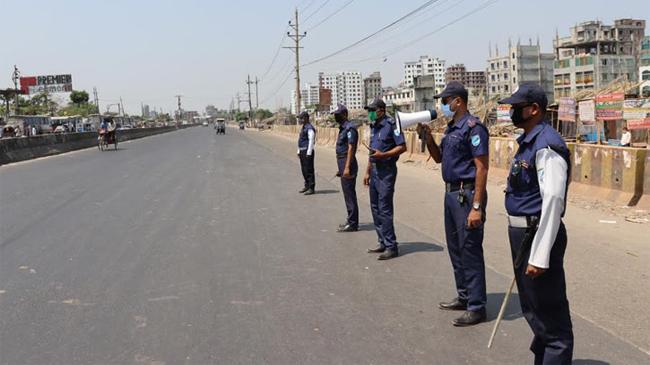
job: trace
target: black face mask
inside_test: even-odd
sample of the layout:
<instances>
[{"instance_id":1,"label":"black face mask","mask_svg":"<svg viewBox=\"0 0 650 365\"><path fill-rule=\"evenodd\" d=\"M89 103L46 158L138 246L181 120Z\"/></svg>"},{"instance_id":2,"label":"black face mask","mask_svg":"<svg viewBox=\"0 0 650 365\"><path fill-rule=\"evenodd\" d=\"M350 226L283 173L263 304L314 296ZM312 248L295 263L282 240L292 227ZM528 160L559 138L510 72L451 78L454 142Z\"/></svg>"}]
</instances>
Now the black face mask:
<instances>
[{"instance_id":1,"label":"black face mask","mask_svg":"<svg viewBox=\"0 0 650 365\"><path fill-rule=\"evenodd\" d=\"M525 107L520 107L516 108L513 108L511 114L511 119L514 125L517 126L523 124L529 120L530 120L531 116L527 117L529 118L524 118L523 115L523 111Z\"/></svg>"},{"instance_id":2,"label":"black face mask","mask_svg":"<svg viewBox=\"0 0 650 365\"><path fill-rule=\"evenodd\" d=\"M334 117L335 117L335 121L339 124L343 124L344 123L346 118L344 118L344 116L340 114L335 114Z\"/></svg>"}]
</instances>

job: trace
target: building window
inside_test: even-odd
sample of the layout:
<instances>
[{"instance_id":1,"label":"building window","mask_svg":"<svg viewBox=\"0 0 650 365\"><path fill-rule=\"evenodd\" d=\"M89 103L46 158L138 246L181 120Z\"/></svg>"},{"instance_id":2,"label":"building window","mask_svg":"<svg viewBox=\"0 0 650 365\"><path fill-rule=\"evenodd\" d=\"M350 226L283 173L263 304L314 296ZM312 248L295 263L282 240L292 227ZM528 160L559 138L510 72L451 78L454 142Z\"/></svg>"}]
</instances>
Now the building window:
<instances>
[{"instance_id":1,"label":"building window","mask_svg":"<svg viewBox=\"0 0 650 365\"><path fill-rule=\"evenodd\" d=\"M495 68L495 64L493 63L491 63L491 70L494 70Z\"/></svg>"},{"instance_id":2,"label":"building window","mask_svg":"<svg viewBox=\"0 0 650 365\"><path fill-rule=\"evenodd\" d=\"M508 79L508 74L506 73L503 74L504 79Z\"/></svg>"},{"instance_id":3,"label":"building window","mask_svg":"<svg viewBox=\"0 0 650 365\"><path fill-rule=\"evenodd\" d=\"M492 85L491 90L493 93L497 91L496 90L495 86L493 86Z\"/></svg>"},{"instance_id":4,"label":"building window","mask_svg":"<svg viewBox=\"0 0 650 365\"><path fill-rule=\"evenodd\" d=\"M491 80L494 81L495 81L495 76L493 73L491 76Z\"/></svg>"},{"instance_id":5,"label":"building window","mask_svg":"<svg viewBox=\"0 0 650 365\"><path fill-rule=\"evenodd\" d=\"M508 92L509 87L507 86L509 85L504 85L504 91Z\"/></svg>"},{"instance_id":6,"label":"building window","mask_svg":"<svg viewBox=\"0 0 650 365\"><path fill-rule=\"evenodd\" d=\"M503 67L506 68L508 67L507 61L503 61Z\"/></svg>"},{"instance_id":7,"label":"building window","mask_svg":"<svg viewBox=\"0 0 650 365\"><path fill-rule=\"evenodd\" d=\"M513 83L517 84L516 83L516 79L517 78L513 77Z\"/></svg>"},{"instance_id":8,"label":"building window","mask_svg":"<svg viewBox=\"0 0 650 365\"><path fill-rule=\"evenodd\" d=\"M515 53L513 51L512 55L512 59L515 59L516 57Z\"/></svg>"},{"instance_id":9,"label":"building window","mask_svg":"<svg viewBox=\"0 0 650 365\"><path fill-rule=\"evenodd\" d=\"M646 81L650 80L650 70L646 70L642 72L642 80L645 81Z\"/></svg>"}]
</instances>

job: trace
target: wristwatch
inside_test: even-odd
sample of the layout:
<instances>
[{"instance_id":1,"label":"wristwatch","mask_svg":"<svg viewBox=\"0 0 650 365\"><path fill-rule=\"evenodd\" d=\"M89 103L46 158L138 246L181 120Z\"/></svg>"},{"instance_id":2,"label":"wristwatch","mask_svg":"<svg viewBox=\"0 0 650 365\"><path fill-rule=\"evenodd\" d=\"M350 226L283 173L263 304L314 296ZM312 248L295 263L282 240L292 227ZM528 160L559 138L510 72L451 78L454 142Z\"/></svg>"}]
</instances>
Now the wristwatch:
<instances>
[{"instance_id":1,"label":"wristwatch","mask_svg":"<svg viewBox=\"0 0 650 365\"><path fill-rule=\"evenodd\" d=\"M473 209L476 210L480 210L481 206L481 204L477 202L474 202L472 206Z\"/></svg>"}]
</instances>

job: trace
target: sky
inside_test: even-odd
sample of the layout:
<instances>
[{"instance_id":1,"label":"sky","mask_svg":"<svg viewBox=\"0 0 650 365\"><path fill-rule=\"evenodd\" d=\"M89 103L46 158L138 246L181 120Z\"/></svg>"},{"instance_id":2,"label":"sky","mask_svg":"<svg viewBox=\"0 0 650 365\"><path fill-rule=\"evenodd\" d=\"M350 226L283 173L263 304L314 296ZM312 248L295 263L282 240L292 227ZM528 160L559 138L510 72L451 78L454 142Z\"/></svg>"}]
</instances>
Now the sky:
<instances>
[{"instance_id":1,"label":"sky","mask_svg":"<svg viewBox=\"0 0 650 365\"><path fill-rule=\"evenodd\" d=\"M297 7L300 31L308 31L301 43L300 63L305 64L331 54L366 37L427 2L423 0L237 0L0 0L0 22L5 30L0 49L0 88L12 87L11 75L15 63L24 76L72 74L74 89L91 92L97 87L101 110L122 98L127 113L140 114L142 102L167 113L177 108L176 95L182 95L183 109L203 111L208 103L223 109L229 108L237 93L247 100L247 77L258 78L259 106L271 109L289 105L290 91L296 87L293 72L295 56L292 50L280 48L294 43L285 36ZM463 63L471 70L485 69L489 46L506 49L508 40L535 43L538 36L543 52L552 52L552 41L557 31L561 37L569 34L570 28L580 22L597 19L609 24L620 17L650 20L649 0L544 0L437 0L431 5L362 43L333 57L301 68L301 82L316 83L318 72L359 71L365 76L374 71L381 71L384 86L396 86L402 77L403 63L427 54L445 60L448 65ZM255 106L255 87L253 83L253 106Z\"/></svg>"}]
</instances>

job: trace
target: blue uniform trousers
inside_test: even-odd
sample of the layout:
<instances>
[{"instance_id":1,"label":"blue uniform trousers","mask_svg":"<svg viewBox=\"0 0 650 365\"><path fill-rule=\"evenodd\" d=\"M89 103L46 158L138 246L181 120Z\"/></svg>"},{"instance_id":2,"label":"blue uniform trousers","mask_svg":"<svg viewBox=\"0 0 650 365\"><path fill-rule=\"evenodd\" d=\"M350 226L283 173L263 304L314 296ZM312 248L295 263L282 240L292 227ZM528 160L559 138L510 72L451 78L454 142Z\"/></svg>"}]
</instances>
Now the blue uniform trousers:
<instances>
[{"instance_id":1,"label":"blue uniform trousers","mask_svg":"<svg viewBox=\"0 0 650 365\"><path fill-rule=\"evenodd\" d=\"M478 311L484 309L487 301L484 258L482 245L483 241L484 229L483 225L474 229L467 229L467 218L472 208L473 196L474 191L465 191L465 201L462 205L458 199L459 191L445 192L444 209L446 240L449 254L453 268L458 298L467 302L469 311Z\"/></svg>"},{"instance_id":2,"label":"blue uniform trousers","mask_svg":"<svg viewBox=\"0 0 650 365\"><path fill-rule=\"evenodd\" d=\"M346 223L354 227L358 227L359 221L359 212L356 191L356 178L358 170L358 167L356 159L352 159L350 169L350 173L353 177L349 179L341 177L341 186L344 197L347 213L347 221ZM337 161L339 174L342 175L345 167L346 158L339 158Z\"/></svg>"},{"instance_id":3,"label":"blue uniform trousers","mask_svg":"<svg viewBox=\"0 0 650 365\"><path fill-rule=\"evenodd\" d=\"M397 249L397 243L393 221L393 200L394 190L397 174L397 167L395 163L378 163L373 165L371 172L369 191L371 209L374 223L378 238L378 242L380 246L390 249Z\"/></svg>"},{"instance_id":4,"label":"blue uniform trousers","mask_svg":"<svg viewBox=\"0 0 650 365\"><path fill-rule=\"evenodd\" d=\"M525 275L527 260L515 271L515 276L523 315L534 333L534 337L530 349L535 355L535 364L571 364L573 349L573 334L568 301L566 295L566 287L563 260L567 242L567 238L565 226L561 224L551 252L548 270L540 276L534 279ZM526 229L509 227L508 231L513 261L521 245Z\"/></svg>"},{"instance_id":5,"label":"blue uniform trousers","mask_svg":"<svg viewBox=\"0 0 650 365\"><path fill-rule=\"evenodd\" d=\"M315 151L312 151L311 156L308 156L306 150L301 150L299 154L300 160L301 170L304 180L304 187L310 189L315 189L315 174L314 167Z\"/></svg>"}]
</instances>

